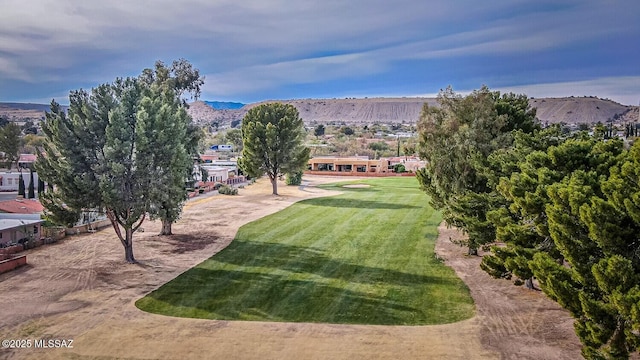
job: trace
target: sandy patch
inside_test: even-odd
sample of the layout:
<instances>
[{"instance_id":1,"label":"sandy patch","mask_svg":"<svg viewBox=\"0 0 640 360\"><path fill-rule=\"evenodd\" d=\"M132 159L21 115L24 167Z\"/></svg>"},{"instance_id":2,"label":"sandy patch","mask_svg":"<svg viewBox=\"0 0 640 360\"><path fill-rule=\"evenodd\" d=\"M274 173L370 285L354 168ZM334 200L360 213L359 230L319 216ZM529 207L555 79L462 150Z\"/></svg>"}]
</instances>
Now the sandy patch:
<instances>
[{"instance_id":1,"label":"sandy patch","mask_svg":"<svg viewBox=\"0 0 640 360\"><path fill-rule=\"evenodd\" d=\"M270 182L262 180L242 190L238 196L219 196L197 197L187 204L182 218L174 227L175 237L159 237L160 223L145 222L145 232L135 234L134 249L139 265L126 265L122 247L110 227L92 234L70 237L54 245L28 251L29 266L0 276L0 337L4 339L74 339L73 349L24 349L0 350L0 358L31 359L110 359L114 358L145 359L411 359L435 358L458 359L574 359L579 357L579 346L567 314L542 294L515 287L504 281L494 280L478 269L479 258L464 256L464 250L450 243L449 237L462 236L455 231L443 228L437 247L439 252L469 286L477 305L477 317L458 323L434 326L379 326L223 321L176 318L142 312L133 305L136 300L216 253L228 245L241 225L280 210L299 200L336 193L313 186L322 182L345 181L344 177L305 176L302 187L279 186L280 196L272 196Z\"/></svg>"}]
</instances>

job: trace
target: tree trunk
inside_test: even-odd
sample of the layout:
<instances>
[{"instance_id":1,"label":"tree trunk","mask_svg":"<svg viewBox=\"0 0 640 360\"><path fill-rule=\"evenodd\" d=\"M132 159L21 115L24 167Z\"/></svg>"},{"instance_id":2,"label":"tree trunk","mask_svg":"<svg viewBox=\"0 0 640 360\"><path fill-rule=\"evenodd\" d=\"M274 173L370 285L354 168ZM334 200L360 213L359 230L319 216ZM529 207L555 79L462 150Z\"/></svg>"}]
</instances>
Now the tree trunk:
<instances>
[{"instance_id":1,"label":"tree trunk","mask_svg":"<svg viewBox=\"0 0 640 360\"><path fill-rule=\"evenodd\" d=\"M272 185L272 194L274 195L278 195L277 188L277 176L270 178Z\"/></svg>"},{"instance_id":2,"label":"tree trunk","mask_svg":"<svg viewBox=\"0 0 640 360\"><path fill-rule=\"evenodd\" d=\"M629 353L626 342L626 335L624 331L624 323L622 320L618 320L616 328L611 338L610 343L610 350L612 358L619 359L628 359Z\"/></svg>"},{"instance_id":3,"label":"tree trunk","mask_svg":"<svg viewBox=\"0 0 640 360\"><path fill-rule=\"evenodd\" d=\"M525 285L528 289L533 290L535 289L533 283L533 279L532 277L530 278L525 279Z\"/></svg>"},{"instance_id":4,"label":"tree trunk","mask_svg":"<svg viewBox=\"0 0 640 360\"><path fill-rule=\"evenodd\" d=\"M162 220L162 227L161 231L159 235L172 235L172 222L168 220Z\"/></svg>"},{"instance_id":5,"label":"tree trunk","mask_svg":"<svg viewBox=\"0 0 640 360\"><path fill-rule=\"evenodd\" d=\"M125 233L126 235L124 244L123 244L125 248L125 260L129 263L133 264L136 263L133 252L133 246L132 242L133 238L133 231L130 227L129 229L125 229Z\"/></svg>"}]
</instances>

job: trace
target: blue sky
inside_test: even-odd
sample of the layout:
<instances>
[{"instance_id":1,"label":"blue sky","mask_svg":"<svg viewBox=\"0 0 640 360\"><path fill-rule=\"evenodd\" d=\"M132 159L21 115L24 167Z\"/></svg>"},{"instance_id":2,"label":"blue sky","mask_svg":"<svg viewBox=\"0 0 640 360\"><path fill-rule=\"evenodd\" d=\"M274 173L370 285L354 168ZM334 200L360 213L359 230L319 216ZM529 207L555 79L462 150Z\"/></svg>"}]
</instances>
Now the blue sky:
<instances>
[{"instance_id":1,"label":"blue sky","mask_svg":"<svg viewBox=\"0 0 640 360\"><path fill-rule=\"evenodd\" d=\"M158 60L187 59L206 76L202 99L247 102L275 99L396 96L433 96L448 85L463 93L486 85L493 89L521 93L536 97L555 96L595 96L612 99L627 105L637 105L640 100L640 0L501 1L443 0L354 0L296 1L274 0L181 0L95 1L77 0L0 0L0 101L11 101L47 103L53 98L65 104L70 90L88 88L126 76L135 76Z\"/></svg>"}]
</instances>

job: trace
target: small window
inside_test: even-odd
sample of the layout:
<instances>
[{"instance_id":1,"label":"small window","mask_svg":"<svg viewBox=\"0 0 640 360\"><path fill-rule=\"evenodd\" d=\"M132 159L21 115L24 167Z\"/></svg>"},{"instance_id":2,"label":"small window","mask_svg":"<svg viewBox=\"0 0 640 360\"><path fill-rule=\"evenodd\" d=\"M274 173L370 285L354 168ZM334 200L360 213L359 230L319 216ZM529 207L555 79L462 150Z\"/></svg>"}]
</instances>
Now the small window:
<instances>
[{"instance_id":1,"label":"small window","mask_svg":"<svg viewBox=\"0 0 640 360\"><path fill-rule=\"evenodd\" d=\"M33 233L36 234L38 233L38 226L34 226L34 230Z\"/></svg>"}]
</instances>

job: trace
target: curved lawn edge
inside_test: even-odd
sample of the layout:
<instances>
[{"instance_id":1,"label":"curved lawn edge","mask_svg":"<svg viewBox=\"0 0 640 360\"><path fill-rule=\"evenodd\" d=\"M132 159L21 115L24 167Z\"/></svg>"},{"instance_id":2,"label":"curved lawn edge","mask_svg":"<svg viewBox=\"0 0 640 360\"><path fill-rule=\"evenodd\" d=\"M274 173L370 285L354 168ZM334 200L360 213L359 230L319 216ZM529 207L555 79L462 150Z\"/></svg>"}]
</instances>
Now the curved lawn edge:
<instances>
[{"instance_id":1,"label":"curved lawn edge","mask_svg":"<svg viewBox=\"0 0 640 360\"><path fill-rule=\"evenodd\" d=\"M475 315L475 306L465 283L435 256L434 247L441 216L427 205L428 199L418 188L414 177L357 180L371 187L343 188L347 182L323 185L322 188L339 190L342 194L300 201L281 211L242 226L234 239L224 250L185 272L135 303L143 311L172 316L209 319L377 325L429 325L450 323L468 319Z\"/></svg>"}]
</instances>

